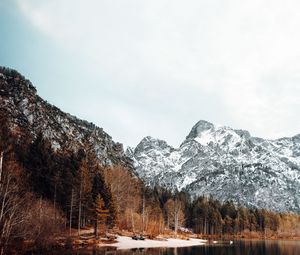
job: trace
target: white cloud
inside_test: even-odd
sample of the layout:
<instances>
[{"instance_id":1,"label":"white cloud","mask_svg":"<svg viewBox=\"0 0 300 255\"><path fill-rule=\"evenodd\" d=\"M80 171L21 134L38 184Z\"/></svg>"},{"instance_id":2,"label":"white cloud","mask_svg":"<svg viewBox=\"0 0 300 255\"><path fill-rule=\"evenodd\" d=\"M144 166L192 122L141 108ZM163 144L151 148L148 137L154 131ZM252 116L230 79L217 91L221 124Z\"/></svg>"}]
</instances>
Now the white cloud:
<instances>
[{"instance_id":1,"label":"white cloud","mask_svg":"<svg viewBox=\"0 0 300 255\"><path fill-rule=\"evenodd\" d=\"M299 1L233 1L195 1L164 0L140 1L56 0L17 0L20 8L24 14L37 28L63 47L83 57L90 67L111 81L112 101L119 99L122 113L117 121L110 123L113 128L122 117L123 134L116 132L118 139L133 130L138 122L141 126L138 136L147 135L150 129L157 136L167 138L177 145L188 131L193 122L203 118L239 128L248 129L256 135L275 138L278 134L291 135L300 132L299 104L300 96L300 30ZM128 143L134 144L137 140L122 138ZM127 109L132 112L126 114L123 109ZM134 109L139 107L138 114Z\"/></svg>"}]
</instances>

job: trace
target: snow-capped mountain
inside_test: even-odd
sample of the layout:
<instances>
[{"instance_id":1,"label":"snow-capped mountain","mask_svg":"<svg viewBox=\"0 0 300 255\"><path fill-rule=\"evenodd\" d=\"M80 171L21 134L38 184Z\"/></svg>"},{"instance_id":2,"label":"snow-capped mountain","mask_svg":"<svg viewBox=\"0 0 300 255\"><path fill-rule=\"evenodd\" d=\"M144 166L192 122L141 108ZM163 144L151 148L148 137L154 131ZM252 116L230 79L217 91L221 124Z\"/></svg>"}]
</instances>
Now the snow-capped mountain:
<instances>
[{"instance_id":1,"label":"snow-capped mountain","mask_svg":"<svg viewBox=\"0 0 300 255\"><path fill-rule=\"evenodd\" d=\"M284 138L273 140L252 137L248 131L233 129L229 127L217 127L206 121L201 120L195 125L179 148L173 148L164 141L148 137L144 138L136 147L127 150L127 154L133 159L137 174L149 185L159 185L174 190L187 190L193 197L202 195L211 196L222 201L231 200L243 205L270 209L278 211L291 211L300 212L300 135L289 138Z\"/></svg>"},{"instance_id":2,"label":"snow-capped mountain","mask_svg":"<svg viewBox=\"0 0 300 255\"><path fill-rule=\"evenodd\" d=\"M6 124L16 140L31 143L40 133L45 138L50 141L51 145L54 150L76 152L80 149L90 149L95 151L100 163L104 165L108 165L117 164L132 168L132 162L125 154L122 144L114 142L110 136L100 128L93 124L75 117L62 111L56 107L50 104L37 95L36 90L29 80L26 79L16 71L11 69L0 67L0 118L4 119Z\"/></svg>"}]
</instances>

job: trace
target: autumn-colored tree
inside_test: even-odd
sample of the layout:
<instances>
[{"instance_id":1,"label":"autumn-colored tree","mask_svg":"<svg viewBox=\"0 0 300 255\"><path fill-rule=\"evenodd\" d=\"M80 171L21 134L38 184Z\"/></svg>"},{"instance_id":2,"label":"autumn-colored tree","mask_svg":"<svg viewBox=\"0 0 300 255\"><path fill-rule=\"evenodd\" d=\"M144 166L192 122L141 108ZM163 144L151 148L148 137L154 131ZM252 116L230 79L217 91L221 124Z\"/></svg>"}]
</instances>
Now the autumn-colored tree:
<instances>
[{"instance_id":1,"label":"autumn-colored tree","mask_svg":"<svg viewBox=\"0 0 300 255\"><path fill-rule=\"evenodd\" d=\"M107 219L109 216L109 210L106 209L104 201L100 194L98 194L95 200L94 205L95 224L95 230L94 228L95 238L98 238L99 234L99 227L100 229L100 234L102 234L104 233L101 233L101 229L103 229L105 233L107 221Z\"/></svg>"},{"instance_id":2,"label":"autumn-colored tree","mask_svg":"<svg viewBox=\"0 0 300 255\"><path fill-rule=\"evenodd\" d=\"M167 214L169 226L171 226L174 230L175 235L177 235L177 232L180 227L182 227L185 221L185 218L183 205L181 201L176 198L174 199L170 199L166 202L165 207Z\"/></svg>"},{"instance_id":3,"label":"autumn-colored tree","mask_svg":"<svg viewBox=\"0 0 300 255\"><path fill-rule=\"evenodd\" d=\"M141 208L142 201L141 192L141 182L129 172L129 170L121 166L114 166L112 167L108 167L103 170L106 185L110 189L112 197L111 196L112 205L115 209L116 215L115 222L117 222L120 228L124 228L131 229L134 233L136 225L139 211Z\"/></svg>"}]
</instances>

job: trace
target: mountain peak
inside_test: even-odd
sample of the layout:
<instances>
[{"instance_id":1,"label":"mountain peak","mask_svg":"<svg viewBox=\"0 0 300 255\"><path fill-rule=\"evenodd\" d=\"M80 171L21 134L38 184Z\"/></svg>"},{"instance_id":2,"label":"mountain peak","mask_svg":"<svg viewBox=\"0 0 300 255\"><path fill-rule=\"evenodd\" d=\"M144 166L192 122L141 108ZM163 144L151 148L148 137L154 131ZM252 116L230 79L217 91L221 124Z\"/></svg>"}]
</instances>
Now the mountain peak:
<instances>
[{"instance_id":1,"label":"mountain peak","mask_svg":"<svg viewBox=\"0 0 300 255\"><path fill-rule=\"evenodd\" d=\"M34 94L36 94L36 89L29 80L28 80L21 74L17 71L13 69L1 66L0 67L0 79L7 82L6 83L11 87L20 91L30 91Z\"/></svg>"},{"instance_id":2,"label":"mountain peak","mask_svg":"<svg viewBox=\"0 0 300 255\"><path fill-rule=\"evenodd\" d=\"M162 149L166 148L173 149L170 145L168 145L166 141L154 138L150 136L145 136L141 141L136 147L137 150L141 150L141 149L145 150L147 148L149 149L154 147L157 148L162 148Z\"/></svg>"},{"instance_id":3,"label":"mountain peak","mask_svg":"<svg viewBox=\"0 0 300 255\"><path fill-rule=\"evenodd\" d=\"M211 123L207 121L203 120L200 120L194 125L189 134L186 138L186 140L190 139L194 139L201 136L201 134L205 131L215 131L215 126Z\"/></svg>"}]
</instances>

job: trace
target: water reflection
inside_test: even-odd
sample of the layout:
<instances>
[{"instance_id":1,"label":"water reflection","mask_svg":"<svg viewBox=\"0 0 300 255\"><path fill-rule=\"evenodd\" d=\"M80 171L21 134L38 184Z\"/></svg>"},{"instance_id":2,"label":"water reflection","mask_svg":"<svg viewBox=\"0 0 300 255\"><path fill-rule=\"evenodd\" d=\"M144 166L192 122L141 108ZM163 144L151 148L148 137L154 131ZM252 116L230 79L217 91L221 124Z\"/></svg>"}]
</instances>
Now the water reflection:
<instances>
[{"instance_id":1,"label":"water reflection","mask_svg":"<svg viewBox=\"0 0 300 255\"><path fill-rule=\"evenodd\" d=\"M207 245L194 247L182 248L170 248L136 249L120 251L116 251L115 255L300 255L300 241L235 241L233 245L225 244Z\"/></svg>"},{"instance_id":2,"label":"water reflection","mask_svg":"<svg viewBox=\"0 0 300 255\"><path fill-rule=\"evenodd\" d=\"M300 241L241 241L234 241L233 245L225 244L215 244L182 248L147 248L149 249L140 248L128 250L117 250L113 247L101 248L102 249L96 248L88 250L84 250L75 252L63 252L61 251L56 253L54 252L50 254L55 255L300 255Z\"/></svg>"}]
</instances>

